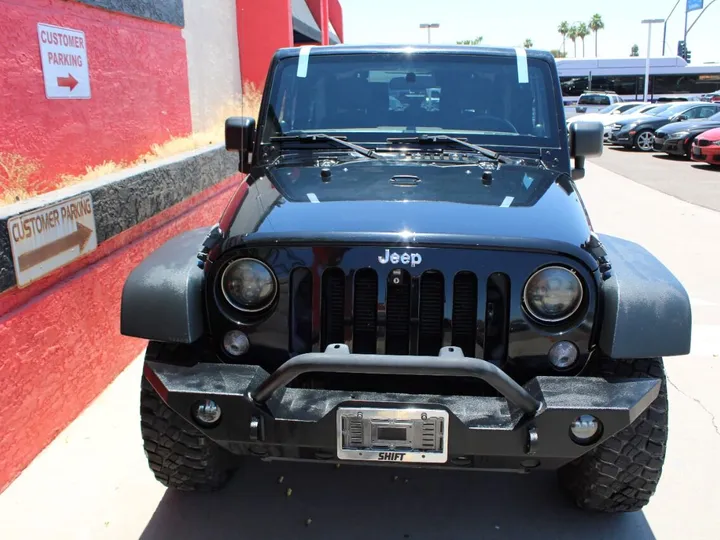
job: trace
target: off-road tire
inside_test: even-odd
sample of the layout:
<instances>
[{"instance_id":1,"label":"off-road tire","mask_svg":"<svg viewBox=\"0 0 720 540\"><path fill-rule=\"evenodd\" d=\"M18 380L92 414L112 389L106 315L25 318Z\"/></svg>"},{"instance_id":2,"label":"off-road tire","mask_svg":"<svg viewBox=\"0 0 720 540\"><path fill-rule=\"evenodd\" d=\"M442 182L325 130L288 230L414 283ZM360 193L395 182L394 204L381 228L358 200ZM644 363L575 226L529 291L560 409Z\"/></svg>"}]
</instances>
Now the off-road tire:
<instances>
[{"instance_id":1,"label":"off-road tire","mask_svg":"<svg viewBox=\"0 0 720 540\"><path fill-rule=\"evenodd\" d=\"M609 513L638 511L646 505L655 491L659 482L665 457L668 434L668 415L667 384L662 358L626 360L614 360L605 358L598 361L589 375L601 376L608 379L629 378L657 378L662 380L659 394L653 402L630 426L614 435L582 457L558 470L558 477L561 485L579 508Z\"/></svg>"},{"instance_id":2,"label":"off-road tire","mask_svg":"<svg viewBox=\"0 0 720 540\"><path fill-rule=\"evenodd\" d=\"M149 466L157 480L166 487L182 491L215 491L224 487L237 467L237 458L229 452L206 437L198 430L167 406L143 375L141 383L140 413L141 419L141 430L145 452ZM159 354L168 353L168 349L161 347L159 350L151 345L145 358L156 359Z\"/></svg>"}]
</instances>

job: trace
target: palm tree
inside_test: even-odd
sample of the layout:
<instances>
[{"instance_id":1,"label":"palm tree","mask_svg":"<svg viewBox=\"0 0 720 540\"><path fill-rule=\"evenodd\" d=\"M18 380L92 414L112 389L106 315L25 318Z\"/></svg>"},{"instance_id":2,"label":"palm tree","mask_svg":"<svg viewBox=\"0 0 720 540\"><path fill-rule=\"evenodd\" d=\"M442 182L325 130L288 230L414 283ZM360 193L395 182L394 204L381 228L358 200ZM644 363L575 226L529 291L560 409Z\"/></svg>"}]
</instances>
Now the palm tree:
<instances>
[{"instance_id":1,"label":"palm tree","mask_svg":"<svg viewBox=\"0 0 720 540\"><path fill-rule=\"evenodd\" d=\"M580 23L577 28L577 37L581 39L582 40L583 50L583 57L585 57L584 41L585 37L589 35L590 33L589 29L585 23Z\"/></svg>"},{"instance_id":2,"label":"palm tree","mask_svg":"<svg viewBox=\"0 0 720 540\"><path fill-rule=\"evenodd\" d=\"M574 56L577 57L576 40L578 36L578 29L577 27L573 25L573 26L569 27L567 35L569 39L573 42L574 48Z\"/></svg>"},{"instance_id":3,"label":"palm tree","mask_svg":"<svg viewBox=\"0 0 720 540\"><path fill-rule=\"evenodd\" d=\"M457 40L456 44L461 45L478 45L482 42L483 38L482 36L478 36L477 38L458 41Z\"/></svg>"},{"instance_id":4,"label":"palm tree","mask_svg":"<svg viewBox=\"0 0 720 540\"><path fill-rule=\"evenodd\" d=\"M595 33L595 57L599 56L598 55L598 31L605 28L604 23L600 14L594 14L591 19L589 24L589 28Z\"/></svg>"},{"instance_id":5,"label":"palm tree","mask_svg":"<svg viewBox=\"0 0 720 540\"><path fill-rule=\"evenodd\" d=\"M553 49L550 51L554 58L565 58L567 55L567 53L558 49Z\"/></svg>"},{"instance_id":6,"label":"palm tree","mask_svg":"<svg viewBox=\"0 0 720 540\"><path fill-rule=\"evenodd\" d=\"M639 55L639 48L637 44L634 44L631 49L631 53L630 56L633 57L638 57Z\"/></svg>"},{"instance_id":7,"label":"palm tree","mask_svg":"<svg viewBox=\"0 0 720 540\"><path fill-rule=\"evenodd\" d=\"M558 27L558 32L562 35L563 39L563 46L562 48L563 52L566 52L565 45L569 30L569 26L567 21L562 21Z\"/></svg>"},{"instance_id":8,"label":"palm tree","mask_svg":"<svg viewBox=\"0 0 720 540\"><path fill-rule=\"evenodd\" d=\"M532 47L533 47L533 41L529 38L524 41L524 48L529 49Z\"/></svg>"}]
</instances>

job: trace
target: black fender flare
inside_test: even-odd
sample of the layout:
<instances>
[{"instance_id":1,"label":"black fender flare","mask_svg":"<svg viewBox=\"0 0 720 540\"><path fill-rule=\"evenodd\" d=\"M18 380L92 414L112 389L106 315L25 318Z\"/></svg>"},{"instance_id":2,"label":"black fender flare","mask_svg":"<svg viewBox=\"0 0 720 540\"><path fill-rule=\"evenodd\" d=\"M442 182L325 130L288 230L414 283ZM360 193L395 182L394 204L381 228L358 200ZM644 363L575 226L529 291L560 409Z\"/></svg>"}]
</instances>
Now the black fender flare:
<instances>
[{"instance_id":1,"label":"black fender flare","mask_svg":"<svg viewBox=\"0 0 720 540\"><path fill-rule=\"evenodd\" d=\"M123 287L120 310L120 334L154 341L189 344L197 340L204 332L203 292L205 273L199 266L197 256L211 228L207 227L183 232L167 241L149 255L130 273Z\"/></svg>"},{"instance_id":2,"label":"black fender flare","mask_svg":"<svg viewBox=\"0 0 720 540\"><path fill-rule=\"evenodd\" d=\"M611 277L601 281L602 317L600 322L599 345L603 353L613 358L643 358L687 355L691 350L692 315L690 299L683 285L664 264L643 247L633 242L613 236L598 234L611 265Z\"/></svg>"}]
</instances>

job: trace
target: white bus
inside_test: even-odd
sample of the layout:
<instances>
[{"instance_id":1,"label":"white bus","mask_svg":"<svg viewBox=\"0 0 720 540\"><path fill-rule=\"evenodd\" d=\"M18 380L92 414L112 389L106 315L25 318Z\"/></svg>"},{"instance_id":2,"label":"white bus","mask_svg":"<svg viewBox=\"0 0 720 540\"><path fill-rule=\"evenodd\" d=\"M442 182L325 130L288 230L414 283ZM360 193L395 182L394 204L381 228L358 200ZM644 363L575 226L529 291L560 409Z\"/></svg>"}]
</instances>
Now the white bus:
<instances>
[{"instance_id":1,"label":"white bus","mask_svg":"<svg viewBox=\"0 0 720 540\"><path fill-rule=\"evenodd\" d=\"M624 101L642 101L644 89L645 57L627 57L625 58L572 58L556 59L565 106L573 106L583 92L594 91L604 91L615 92ZM720 63L689 64L680 56L651 58L648 97L650 101L675 98L696 99L720 89Z\"/></svg>"}]
</instances>

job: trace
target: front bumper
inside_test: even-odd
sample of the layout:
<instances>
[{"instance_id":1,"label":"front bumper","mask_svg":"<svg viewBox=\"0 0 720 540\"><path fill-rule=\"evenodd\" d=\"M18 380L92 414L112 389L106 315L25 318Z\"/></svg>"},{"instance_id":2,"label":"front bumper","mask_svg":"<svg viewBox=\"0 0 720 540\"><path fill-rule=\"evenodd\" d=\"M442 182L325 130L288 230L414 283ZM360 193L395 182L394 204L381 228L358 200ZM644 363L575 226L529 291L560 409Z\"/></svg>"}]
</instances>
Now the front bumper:
<instances>
[{"instance_id":1,"label":"front bumper","mask_svg":"<svg viewBox=\"0 0 720 540\"><path fill-rule=\"evenodd\" d=\"M663 152L674 155L685 155L685 138L677 139L665 139L667 138L660 139L655 137L653 145L654 150Z\"/></svg>"},{"instance_id":2,"label":"front bumper","mask_svg":"<svg viewBox=\"0 0 720 540\"><path fill-rule=\"evenodd\" d=\"M614 382L592 377L537 377L521 386L492 364L483 360L463 357L457 348L446 347L435 357L351 354L342 344L323 353L309 353L292 358L271 375L258 366L205 363L184 367L146 360L144 375L168 406L214 441L237 454L250 454L272 459L343 461L337 411L347 407L360 411L381 408L385 410L420 408L436 412L447 418L443 462L435 462L426 466L525 471L532 468L554 469L577 458L630 424L647 408L658 395L661 381L653 379L623 380ZM289 388L288 384L303 373L328 372L416 375L443 377L470 377L489 384L497 391L498 397L482 397L376 393ZM570 423L586 413L595 416L601 423L600 436L589 445L577 444L570 436ZM220 420L210 428L198 422L192 412L196 402L212 399L221 409ZM367 463L382 463L382 456Z\"/></svg>"},{"instance_id":3,"label":"front bumper","mask_svg":"<svg viewBox=\"0 0 720 540\"><path fill-rule=\"evenodd\" d=\"M608 139L609 143L616 145L628 146L632 146L634 144L633 140L633 136L628 132L616 131L611 131Z\"/></svg>"},{"instance_id":4,"label":"front bumper","mask_svg":"<svg viewBox=\"0 0 720 540\"><path fill-rule=\"evenodd\" d=\"M720 146L707 146L701 147L694 144L691 149L691 158L693 161L704 162L717 165L720 165Z\"/></svg>"}]
</instances>

